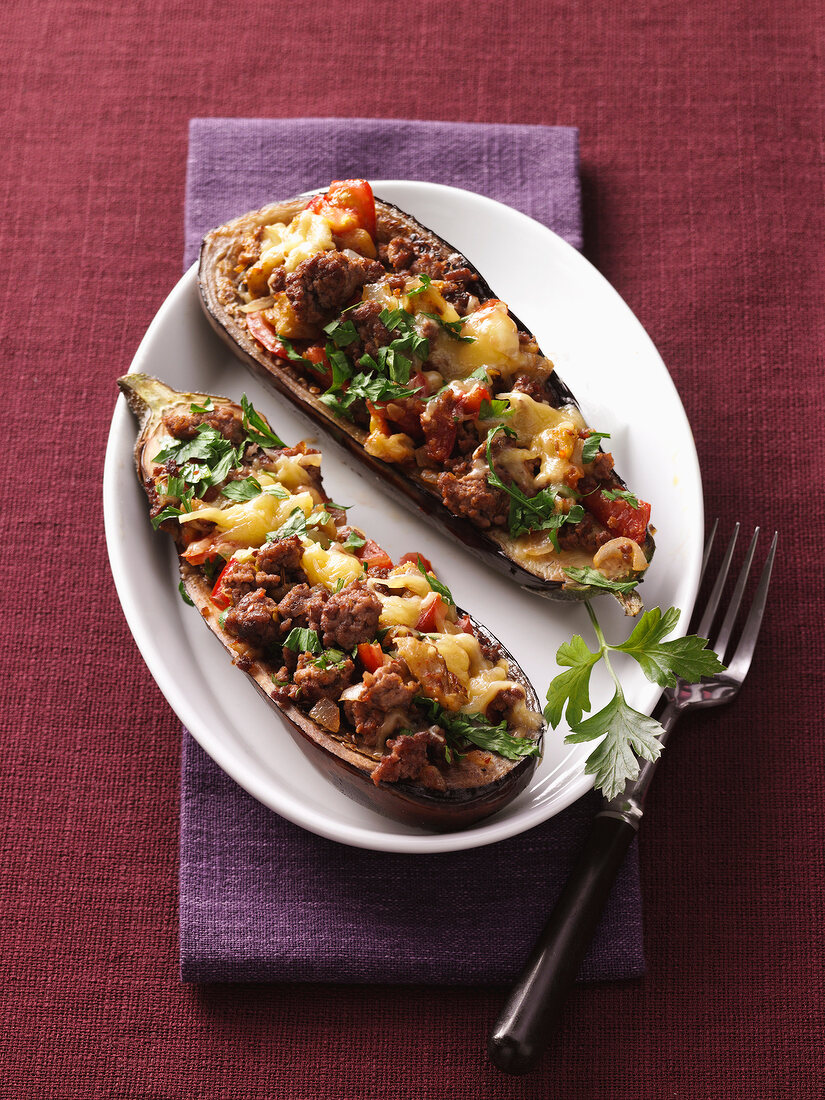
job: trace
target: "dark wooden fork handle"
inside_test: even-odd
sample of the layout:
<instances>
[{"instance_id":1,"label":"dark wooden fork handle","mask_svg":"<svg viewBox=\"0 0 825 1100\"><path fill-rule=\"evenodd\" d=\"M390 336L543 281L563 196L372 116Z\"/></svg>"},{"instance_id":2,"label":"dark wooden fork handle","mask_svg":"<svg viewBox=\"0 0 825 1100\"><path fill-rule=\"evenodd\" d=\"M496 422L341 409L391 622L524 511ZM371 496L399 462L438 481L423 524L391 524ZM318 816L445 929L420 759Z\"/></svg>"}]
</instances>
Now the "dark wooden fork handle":
<instances>
[{"instance_id":1,"label":"dark wooden fork handle","mask_svg":"<svg viewBox=\"0 0 825 1100\"><path fill-rule=\"evenodd\" d=\"M525 1073L535 1064L544 1047L578 973L581 961L593 937L617 874L637 829L625 819L604 813L595 818L591 832L574 869L499 1017L488 1043L488 1056L497 1067L511 1074Z\"/></svg>"}]
</instances>

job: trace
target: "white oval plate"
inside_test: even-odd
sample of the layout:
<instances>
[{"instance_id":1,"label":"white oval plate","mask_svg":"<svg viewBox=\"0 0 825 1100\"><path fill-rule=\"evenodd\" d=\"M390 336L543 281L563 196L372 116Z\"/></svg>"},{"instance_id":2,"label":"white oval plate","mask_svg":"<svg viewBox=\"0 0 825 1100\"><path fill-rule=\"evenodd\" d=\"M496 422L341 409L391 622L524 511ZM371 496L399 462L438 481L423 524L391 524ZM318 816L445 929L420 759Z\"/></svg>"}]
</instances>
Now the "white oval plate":
<instances>
[{"instance_id":1,"label":"white oval plate","mask_svg":"<svg viewBox=\"0 0 825 1100\"><path fill-rule=\"evenodd\" d=\"M573 248L541 224L488 198L453 188L418 182L375 182L375 193L409 212L464 252L533 333L575 394L591 427L608 433L618 470L637 495L653 503L652 520L658 530L656 556L641 592L647 606L681 606L683 631L696 594L703 538L703 503L697 456L686 415L665 366L639 322L603 277ZM376 850L416 853L453 851L489 844L520 833L555 815L593 786L582 767L593 745L564 746L565 727L547 731L543 758L528 789L497 816L463 832L432 835L390 821L347 798L322 777L279 716L230 662L193 609L179 599L177 565L171 541L150 529L146 497L135 476L132 453L136 432L134 419L120 397L112 421L104 472L104 514L111 567L126 618L143 658L171 707L211 757L248 792L283 816L313 832L347 844ZM396 558L407 551L422 550L461 605L474 613L514 653L542 698L557 670L554 659L557 647L575 632L594 642L583 607L551 602L517 588L386 494L375 491L373 479L360 473L348 454L329 439L322 439L324 480L331 498L354 506L350 516ZM288 443L317 438L315 425L252 377L212 331L200 308L194 267L185 274L156 314L129 369L152 374L178 389L215 393L237 400L244 391ZM660 694L630 661L622 670L629 703L648 714ZM596 603L608 639L623 640L632 624L608 595ZM594 676L593 710L603 706L611 694L600 667Z\"/></svg>"}]
</instances>

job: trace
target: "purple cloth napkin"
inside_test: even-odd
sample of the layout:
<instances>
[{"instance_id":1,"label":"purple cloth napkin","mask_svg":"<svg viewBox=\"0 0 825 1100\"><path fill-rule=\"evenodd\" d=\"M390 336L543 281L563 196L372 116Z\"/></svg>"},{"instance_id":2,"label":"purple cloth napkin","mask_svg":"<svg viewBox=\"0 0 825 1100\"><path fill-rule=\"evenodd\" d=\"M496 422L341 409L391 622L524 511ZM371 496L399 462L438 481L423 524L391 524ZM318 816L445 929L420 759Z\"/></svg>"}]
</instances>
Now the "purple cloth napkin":
<instances>
[{"instance_id":1,"label":"purple cloth napkin","mask_svg":"<svg viewBox=\"0 0 825 1100\"><path fill-rule=\"evenodd\" d=\"M553 904L583 842L599 800L591 794L541 826L499 844L465 852L428 856L390 855L346 847L308 833L264 807L227 777L185 731L183 743L180 894L181 974L183 981L294 981L486 983L513 979ZM343 177L424 179L474 190L508 203L543 222L579 248L581 244L577 130L569 128L376 120L310 119L280 120L200 119L191 121L186 203L186 265L195 259L202 234L234 215ZM634 844L580 975L585 980L629 978L644 973L638 866Z\"/></svg>"}]
</instances>

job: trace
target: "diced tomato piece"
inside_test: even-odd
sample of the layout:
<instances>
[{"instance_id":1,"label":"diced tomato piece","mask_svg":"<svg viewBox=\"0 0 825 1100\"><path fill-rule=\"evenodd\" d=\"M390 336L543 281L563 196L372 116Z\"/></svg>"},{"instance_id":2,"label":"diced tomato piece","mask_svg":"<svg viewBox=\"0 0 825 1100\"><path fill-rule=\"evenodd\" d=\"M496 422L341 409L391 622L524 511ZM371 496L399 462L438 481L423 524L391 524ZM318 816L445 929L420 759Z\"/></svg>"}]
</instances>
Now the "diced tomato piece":
<instances>
[{"instance_id":1,"label":"diced tomato piece","mask_svg":"<svg viewBox=\"0 0 825 1100\"><path fill-rule=\"evenodd\" d=\"M416 371L411 377L408 384L408 388L417 392L423 397L429 396L429 381L422 371Z\"/></svg>"},{"instance_id":2,"label":"diced tomato piece","mask_svg":"<svg viewBox=\"0 0 825 1100\"><path fill-rule=\"evenodd\" d=\"M485 385L479 383L471 389L463 394L457 399L455 409L456 415L468 419L477 419L482 402L491 400L491 393Z\"/></svg>"},{"instance_id":3,"label":"diced tomato piece","mask_svg":"<svg viewBox=\"0 0 825 1100\"><path fill-rule=\"evenodd\" d=\"M393 562L389 555L373 540L368 538L364 546L354 551L357 558L363 563L368 573L376 570L392 568Z\"/></svg>"},{"instance_id":4,"label":"diced tomato piece","mask_svg":"<svg viewBox=\"0 0 825 1100\"><path fill-rule=\"evenodd\" d=\"M374 198L370 184L364 179L334 180L325 195L316 196L307 203L308 209L327 218L336 234L341 235L358 228L363 229L374 238L376 231L376 215Z\"/></svg>"},{"instance_id":5,"label":"diced tomato piece","mask_svg":"<svg viewBox=\"0 0 825 1100\"><path fill-rule=\"evenodd\" d=\"M616 536L626 537L640 544L644 543L650 518L651 508L649 504L639 500L639 507L635 508L624 500L608 500L600 490L582 497L582 504L611 532Z\"/></svg>"},{"instance_id":6,"label":"diced tomato piece","mask_svg":"<svg viewBox=\"0 0 825 1100\"><path fill-rule=\"evenodd\" d=\"M405 553L399 560L399 564L404 564L410 562L416 564L421 563L426 571L431 572L435 572L431 563L426 557L419 553Z\"/></svg>"},{"instance_id":7,"label":"diced tomato piece","mask_svg":"<svg viewBox=\"0 0 825 1100\"><path fill-rule=\"evenodd\" d=\"M457 619L456 625L460 628L462 632L475 636L475 632L472 625L469 615L465 613Z\"/></svg>"},{"instance_id":8,"label":"diced tomato piece","mask_svg":"<svg viewBox=\"0 0 825 1100\"><path fill-rule=\"evenodd\" d=\"M375 404L367 399L366 403L371 418L370 431L380 431L382 435L387 435L391 434L386 416L383 407Z\"/></svg>"},{"instance_id":9,"label":"diced tomato piece","mask_svg":"<svg viewBox=\"0 0 825 1100\"><path fill-rule=\"evenodd\" d=\"M416 625L418 630L423 633L438 632L443 626L447 607L439 593L433 593L434 597L422 611Z\"/></svg>"},{"instance_id":10,"label":"diced tomato piece","mask_svg":"<svg viewBox=\"0 0 825 1100\"><path fill-rule=\"evenodd\" d=\"M377 643L359 643L357 649L358 657L368 672L374 672L384 664L384 655L381 646Z\"/></svg>"},{"instance_id":11,"label":"diced tomato piece","mask_svg":"<svg viewBox=\"0 0 825 1100\"><path fill-rule=\"evenodd\" d=\"M281 358L287 359L287 352L285 347L278 338L276 331L262 315L262 310L246 314L246 320L247 328L251 335L269 351Z\"/></svg>"},{"instance_id":12,"label":"diced tomato piece","mask_svg":"<svg viewBox=\"0 0 825 1100\"><path fill-rule=\"evenodd\" d=\"M307 348L303 353L303 357L311 363L316 364L319 368L323 368L323 372L310 369L306 372L309 377L315 378L328 387L332 382L332 372L326 354L324 346L320 345L314 345Z\"/></svg>"}]
</instances>

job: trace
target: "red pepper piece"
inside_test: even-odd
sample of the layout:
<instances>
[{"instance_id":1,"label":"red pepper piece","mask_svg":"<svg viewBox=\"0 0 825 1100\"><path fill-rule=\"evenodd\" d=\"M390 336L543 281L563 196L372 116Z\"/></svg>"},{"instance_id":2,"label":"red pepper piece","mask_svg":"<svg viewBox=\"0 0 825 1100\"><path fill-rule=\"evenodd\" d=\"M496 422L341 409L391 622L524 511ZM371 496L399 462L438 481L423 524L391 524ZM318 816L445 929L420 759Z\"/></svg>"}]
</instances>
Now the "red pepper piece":
<instances>
[{"instance_id":1,"label":"red pepper piece","mask_svg":"<svg viewBox=\"0 0 825 1100\"><path fill-rule=\"evenodd\" d=\"M289 358L285 347L278 338L276 331L262 315L262 310L246 314L246 320L247 328L251 335L268 350L277 356L284 359Z\"/></svg>"},{"instance_id":2,"label":"red pepper piece","mask_svg":"<svg viewBox=\"0 0 825 1100\"><path fill-rule=\"evenodd\" d=\"M364 666L366 670L372 673L384 664L382 647L377 643L359 643L357 649L358 657Z\"/></svg>"},{"instance_id":3,"label":"red pepper piece","mask_svg":"<svg viewBox=\"0 0 825 1100\"><path fill-rule=\"evenodd\" d=\"M368 538L363 546L354 551L355 555L364 565L368 573L378 570L392 568L392 560L388 554L373 540Z\"/></svg>"},{"instance_id":4,"label":"red pepper piece","mask_svg":"<svg viewBox=\"0 0 825 1100\"><path fill-rule=\"evenodd\" d=\"M376 232L376 216L374 196L370 185L365 179L333 180L326 194L317 196L309 201L306 208L327 218L336 234L345 234L353 229L360 228L366 230L374 239Z\"/></svg>"},{"instance_id":5,"label":"red pepper piece","mask_svg":"<svg viewBox=\"0 0 825 1100\"><path fill-rule=\"evenodd\" d=\"M221 593L222 582L225 575L231 564L231 558L225 565L218 576L211 594L211 601L221 610L225 610L230 606L231 602L230 598L225 594Z\"/></svg>"},{"instance_id":6,"label":"red pepper piece","mask_svg":"<svg viewBox=\"0 0 825 1100\"><path fill-rule=\"evenodd\" d=\"M414 564L421 563L426 571L434 573L435 571L429 559L419 553L405 553L399 560L399 565L410 562Z\"/></svg>"},{"instance_id":7,"label":"red pepper piece","mask_svg":"<svg viewBox=\"0 0 825 1100\"><path fill-rule=\"evenodd\" d=\"M446 606L439 593L435 593L432 602L421 613L416 625L416 629L423 633L427 633L436 632L443 623Z\"/></svg>"}]
</instances>

